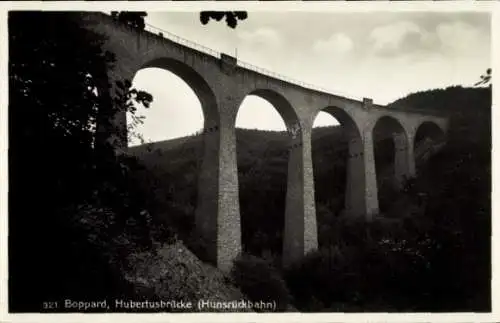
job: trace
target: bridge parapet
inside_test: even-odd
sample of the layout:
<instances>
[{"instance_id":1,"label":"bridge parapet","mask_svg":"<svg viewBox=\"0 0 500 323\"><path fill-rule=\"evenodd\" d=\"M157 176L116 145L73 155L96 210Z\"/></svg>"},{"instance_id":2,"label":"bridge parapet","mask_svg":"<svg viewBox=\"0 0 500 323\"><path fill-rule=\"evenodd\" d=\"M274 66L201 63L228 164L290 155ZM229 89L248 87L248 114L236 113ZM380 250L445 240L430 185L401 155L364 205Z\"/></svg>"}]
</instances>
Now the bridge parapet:
<instances>
[{"instance_id":1,"label":"bridge parapet","mask_svg":"<svg viewBox=\"0 0 500 323\"><path fill-rule=\"evenodd\" d=\"M369 98L363 98L363 108L366 109L371 109L373 106L373 99Z\"/></svg>"},{"instance_id":2,"label":"bridge parapet","mask_svg":"<svg viewBox=\"0 0 500 323\"><path fill-rule=\"evenodd\" d=\"M360 102L362 98L360 96L333 89L328 89L317 85L304 82L269 70L240 60L220 52L208 47L187 39L174 34L168 31L150 24L146 23L145 29L140 31L134 28L128 27L115 21L110 15L99 12L86 13L87 17L92 16L116 23L117 26L121 24L123 28L128 28L132 31L140 34L145 37L149 37L153 36L155 40L162 39L166 40L210 56L220 59L221 61L230 57L234 59L237 66L241 67L266 76L304 88L308 90L314 91L352 101L356 101Z\"/></svg>"}]
</instances>

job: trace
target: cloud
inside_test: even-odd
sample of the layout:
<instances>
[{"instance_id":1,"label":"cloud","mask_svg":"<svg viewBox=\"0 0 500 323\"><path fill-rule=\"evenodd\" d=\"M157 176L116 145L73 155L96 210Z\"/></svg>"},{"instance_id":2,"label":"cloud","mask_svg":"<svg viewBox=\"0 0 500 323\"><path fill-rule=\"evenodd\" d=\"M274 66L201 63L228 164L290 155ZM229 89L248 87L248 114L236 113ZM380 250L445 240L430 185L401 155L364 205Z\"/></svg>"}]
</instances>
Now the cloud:
<instances>
[{"instance_id":1,"label":"cloud","mask_svg":"<svg viewBox=\"0 0 500 323\"><path fill-rule=\"evenodd\" d=\"M265 47L275 47L273 48L281 47L283 43L283 40L281 36L276 30L267 27L263 27L251 32L247 31L243 31L238 34L238 38L244 42L247 46L256 47L264 46Z\"/></svg>"},{"instance_id":2,"label":"cloud","mask_svg":"<svg viewBox=\"0 0 500 323\"><path fill-rule=\"evenodd\" d=\"M454 22L448 22L439 24L436 28L436 33L442 45L442 49L448 52L465 54L470 53L478 49L478 46L483 46L489 42L484 42L484 36L479 29L474 26L464 22L458 21Z\"/></svg>"},{"instance_id":3,"label":"cloud","mask_svg":"<svg viewBox=\"0 0 500 323\"><path fill-rule=\"evenodd\" d=\"M423 28L411 21L403 21L387 25L376 27L370 34L369 38L371 42L371 51L375 56L388 57L402 56L407 54L415 56L420 56L424 51L428 54L442 54L450 56L464 55L469 56L476 55L477 52L485 51L485 47L489 44L488 33L484 31L479 27L460 20L443 22L427 30Z\"/></svg>"},{"instance_id":4,"label":"cloud","mask_svg":"<svg viewBox=\"0 0 500 323\"><path fill-rule=\"evenodd\" d=\"M325 40L321 39L315 42L313 46L313 51L317 53L321 53L322 54L327 53L344 54L350 52L354 46L353 42L350 37L343 33L335 33Z\"/></svg>"},{"instance_id":5,"label":"cloud","mask_svg":"<svg viewBox=\"0 0 500 323\"><path fill-rule=\"evenodd\" d=\"M373 29L369 36L372 46L372 51L375 55L382 56L393 56L418 50L427 48L433 45L433 40L428 33L413 22L409 21L402 21L391 24L377 27Z\"/></svg>"}]
</instances>

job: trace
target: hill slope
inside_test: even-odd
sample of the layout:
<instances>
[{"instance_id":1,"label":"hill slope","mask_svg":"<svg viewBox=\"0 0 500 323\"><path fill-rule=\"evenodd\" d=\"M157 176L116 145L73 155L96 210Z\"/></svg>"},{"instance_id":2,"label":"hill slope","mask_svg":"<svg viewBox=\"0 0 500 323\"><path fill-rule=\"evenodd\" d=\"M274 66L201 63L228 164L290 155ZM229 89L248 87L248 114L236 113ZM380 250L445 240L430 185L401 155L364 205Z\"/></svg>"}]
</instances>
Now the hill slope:
<instances>
[{"instance_id":1,"label":"hill slope","mask_svg":"<svg viewBox=\"0 0 500 323\"><path fill-rule=\"evenodd\" d=\"M419 178L411 182L408 190L401 192L379 190L381 205L395 222L391 225L383 224L382 229L364 224L367 230L375 230L368 240L354 228L347 226L338 215L343 206L345 183L345 152L347 148L340 127L317 128L313 133L313 156L317 213L320 244L321 248L339 247L350 244L356 248L383 248L376 252L388 252L380 241L386 241L386 234L415 244L407 249L389 249L410 254L404 257L414 257L419 254L429 258L418 258L433 269L419 272L412 280L425 279L419 283L421 288L407 286L414 292L391 302L393 291L384 291L379 302L369 298L363 308L384 309L395 306L403 310L427 309L440 302L430 300L428 288L433 289L433 297L447 297L444 307L451 309L473 308L483 310L488 307L490 209L489 205L490 179L491 122L490 115L491 93L489 89L467 89L454 87L442 90L434 90L410 95L388 106L394 106L425 109L438 107L453 113L447 145L433 157L416 156L417 160L428 161L419 165ZM286 133L237 129L237 151L243 241L245 252L270 259L278 264L280 260L287 171ZM197 174L202 156L202 137L196 136L174 141L156 143L148 147L136 147L130 151L142 160L147 167L137 176L156 180L156 210L166 222L175 227L179 235L194 251L199 243L188 233L192 231L197 187ZM390 140L377 141L376 159L384 162L380 169L381 173L388 173L394 148ZM446 256L422 243L416 232L424 232L435 245L446 246ZM359 311L358 307L349 302L334 306L320 305L321 310L334 311L339 309ZM304 303L297 299L294 304L302 311L318 307L308 302L318 294ZM358 271L351 260L344 266L353 274ZM450 274L450 263L462 263L462 267ZM477 284L475 295L471 295L466 286ZM410 221L412 229L401 229L401 223ZM441 290L445 285L455 292L450 294ZM402 286L411 281L400 275ZM401 262L396 254L387 260ZM430 286L428 279L440 278ZM460 231L460 238L449 234ZM473 278L468 276L466 268L470 268ZM359 251L356 257L365 257L363 252ZM484 239L477 240L479 231ZM474 260L474 255L481 255L480 259ZM398 265L406 269L404 261ZM446 211L461 215L456 217ZM306 276L299 281L309 281ZM468 216L467 212L480 216ZM389 239L390 243L402 243ZM462 246L459 252L456 243ZM377 276L374 280L385 279Z\"/></svg>"},{"instance_id":2,"label":"hill slope","mask_svg":"<svg viewBox=\"0 0 500 323\"><path fill-rule=\"evenodd\" d=\"M246 251L259 256L270 253L277 257L281 254L288 165L287 143L288 134L283 132L237 129L237 162L239 181L239 192L242 227L243 244ZM146 167L141 176L149 177L146 183L155 182L154 193L157 197L156 213L163 214L163 220L172 225L179 224L178 232L186 240L193 228L193 218L196 205L197 179L203 155L203 135L197 135L132 147L128 150L131 154L138 157ZM346 182L346 158L348 149L341 126L315 128L312 137L312 151L315 185L315 195L319 226L328 218L334 217L340 214L343 208ZM376 142L376 158L381 210L385 211L392 200L391 178L394 153L394 145L391 139L381 139ZM320 232L320 241L329 232Z\"/></svg>"},{"instance_id":3,"label":"hill slope","mask_svg":"<svg viewBox=\"0 0 500 323\"><path fill-rule=\"evenodd\" d=\"M283 214L286 193L287 161L287 147L288 133L282 132L237 129L237 155L240 195L240 205L242 217L243 241L248 250L259 255L265 250L281 253L281 233L283 226ZM130 152L141 159L153 177L158 178L158 200L164 199L159 208L160 213L187 217L191 223L195 205L197 186L197 176L201 163L203 142L200 135L181 140L171 140L131 148ZM345 157L339 158L342 152L346 151L346 143L343 139L341 127L326 127L316 129L313 134L313 154L317 191L323 194L316 195L319 201L335 198L339 199L343 193L342 177L345 176ZM332 171L338 173L336 182L330 178ZM332 193L332 187L336 189Z\"/></svg>"}]
</instances>

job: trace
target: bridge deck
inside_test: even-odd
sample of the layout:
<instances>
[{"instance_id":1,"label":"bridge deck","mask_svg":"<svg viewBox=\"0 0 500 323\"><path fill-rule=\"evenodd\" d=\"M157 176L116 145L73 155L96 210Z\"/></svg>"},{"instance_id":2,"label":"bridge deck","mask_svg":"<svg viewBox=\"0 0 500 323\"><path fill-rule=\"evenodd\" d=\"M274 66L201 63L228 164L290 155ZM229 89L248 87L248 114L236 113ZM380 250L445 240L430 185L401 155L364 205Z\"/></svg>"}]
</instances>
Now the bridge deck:
<instances>
[{"instance_id":1,"label":"bridge deck","mask_svg":"<svg viewBox=\"0 0 500 323\"><path fill-rule=\"evenodd\" d=\"M135 30L139 33L144 33L154 37L162 37L163 39L171 41L177 44L220 60L223 56L230 57L235 60L238 68L257 73L289 84L318 94L331 96L340 99L360 103L364 101L370 99L350 94L334 94L331 90L312 84L298 80L292 78L269 70L238 59L230 55L218 51L174 34L168 31L146 23L146 30ZM407 108L390 108L391 111L398 111L435 116L446 116L447 113L436 110L423 110ZM378 109L388 109L386 105L382 105L373 103L371 107ZM98 12L107 19L114 19L109 15L102 12ZM333 91L339 93L341 91Z\"/></svg>"}]
</instances>

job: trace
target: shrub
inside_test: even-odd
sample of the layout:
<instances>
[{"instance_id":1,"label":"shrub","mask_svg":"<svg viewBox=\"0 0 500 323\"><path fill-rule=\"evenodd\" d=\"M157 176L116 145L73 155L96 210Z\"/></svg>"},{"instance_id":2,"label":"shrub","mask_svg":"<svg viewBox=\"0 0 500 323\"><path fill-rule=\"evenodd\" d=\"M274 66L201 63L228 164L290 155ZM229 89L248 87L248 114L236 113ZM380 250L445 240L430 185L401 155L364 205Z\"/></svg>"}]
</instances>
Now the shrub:
<instances>
[{"instance_id":1,"label":"shrub","mask_svg":"<svg viewBox=\"0 0 500 323\"><path fill-rule=\"evenodd\" d=\"M394 310L410 310L423 305L419 303L429 292L429 286L426 282L429 278L429 263L426 257L428 247L426 241L413 236L399 223L379 219L369 222L338 219L338 226L340 239L337 244L324 247L307 255L299 262L287 269L285 277L298 309L304 311L342 311L363 309L373 311L387 310L389 305Z\"/></svg>"},{"instance_id":2,"label":"shrub","mask_svg":"<svg viewBox=\"0 0 500 323\"><path fill-rule=\"evenodd\" d=\"M187 247L202 261L209 263L211 260L209 248L210 248L211 244L209 240L201 235L196 231L193 230L192 232L188 233L185 239L183 239Z\"/></svg>"},{"instance_id":3,"label":"shrub","mask_svg":"<svg viewBox=\"0 0 500 323\"><path fill-rule=\"evenodd\" d=\"M231 275L234 281L247 296L251 301L258 302L262 301L267 302L271 301L276 303L276 310L283 311L287 309L290 299L290 295L285 282L278 271L270 262L251 255L242 255L235 260L232 268Z\"/></svg>"},{"instance_id":4,"label":"shrub","mask_svg":"<svg viewBox=\"0 0 500 323\"><path fill-rule=\"evenodd\" d=\"M354 253L353 247L344 247L342 251L339 247L321 249L310 253L303 258L303 260L293 265L287 269L285 275L288 286L294 297L295 305L299 310L308 311L319 311L324 310L334 303L350 302L356 299L357 290L356 285L359 282L361 273L358 266L352 261Z\"/></svg>"}]
</instances>

